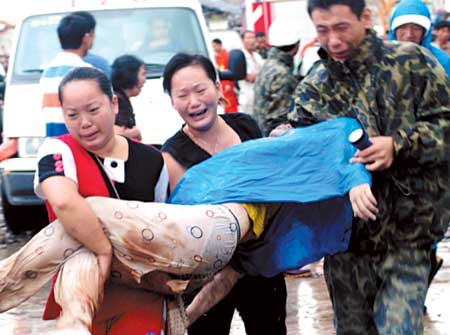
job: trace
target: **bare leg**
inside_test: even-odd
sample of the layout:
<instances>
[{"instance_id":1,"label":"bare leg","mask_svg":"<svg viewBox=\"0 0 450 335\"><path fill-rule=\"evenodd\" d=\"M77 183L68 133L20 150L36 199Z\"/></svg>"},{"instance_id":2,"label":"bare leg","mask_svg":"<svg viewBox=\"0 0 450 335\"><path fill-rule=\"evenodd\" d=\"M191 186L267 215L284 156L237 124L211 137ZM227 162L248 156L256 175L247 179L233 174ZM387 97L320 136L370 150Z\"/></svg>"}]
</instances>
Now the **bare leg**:
<instances>
[{"instance_id":1,"label":"bare leg","mask_svg":"<svg viewBox=\"0 0 450 335\"><path fill-rule=\"evenodd\" d=\"M54 290L55 297L55 301L62 307L62 311L56 323L56 329L65 329L84 330L88 335L91 328L94 315L98 307L99 291L99 269L96 256L86 248L82 248L80 252L66 260L60 269Z\"/></svg>"}]
</instances>

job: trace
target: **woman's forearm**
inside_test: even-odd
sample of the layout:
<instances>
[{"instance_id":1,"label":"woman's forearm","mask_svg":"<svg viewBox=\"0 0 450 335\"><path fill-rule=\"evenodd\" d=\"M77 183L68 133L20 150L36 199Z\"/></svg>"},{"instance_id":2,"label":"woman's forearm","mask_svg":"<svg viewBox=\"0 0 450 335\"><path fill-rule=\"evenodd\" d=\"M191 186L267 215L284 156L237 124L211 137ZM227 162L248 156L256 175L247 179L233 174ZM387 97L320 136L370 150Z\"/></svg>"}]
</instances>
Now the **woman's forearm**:
<instances>
[{"instance_id":1,"label":"woman's forearm","mask_svg":"<svg viewBox=\"0 0 450 335\"><path fill-rule=\"evenodd\" d=\"M41 182L42 191L45 195L56 216L63 226L67 233L97 255L112 255L112 247L110 242L104 232L101 224L96 215L86 200L79 194L77 184L72 180L64 176L53 176Z\"/></svg>"},{"instance_id":2,"label":"woman's forearm","mask_svg":"<svg viewBox=\"0 0 450 335\"><path fill-rule=\"evenodd\" d=\"M87 248L97 255L108 255L112 254L112 247L110 242L106 236L100 223L96 215L90 208L88 203L82 198L80 199L75 199L67 205L54 207L55 214L64 227L67 233L77 240Z\"/></svg>"}]
</instances>

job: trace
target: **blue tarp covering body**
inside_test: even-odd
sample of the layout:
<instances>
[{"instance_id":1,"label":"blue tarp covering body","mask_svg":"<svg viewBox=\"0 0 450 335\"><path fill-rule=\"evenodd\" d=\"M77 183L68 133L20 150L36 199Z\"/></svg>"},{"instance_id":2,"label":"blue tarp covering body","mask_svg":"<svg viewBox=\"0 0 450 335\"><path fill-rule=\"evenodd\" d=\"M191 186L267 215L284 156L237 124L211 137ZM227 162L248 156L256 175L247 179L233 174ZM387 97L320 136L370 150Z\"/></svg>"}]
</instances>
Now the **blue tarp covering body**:
<instances>
[{"instance_id":1,"label":"blue tarp covering body","mask_svg":"<svg viewBox=\"0 0 450 335\"><path fill-rule=\"evenodd\" d=\"M238 252L240 264L245 272L252 275L262 275L270 277L289 269L295 269L317 260L326 255L346 250L350 238L353 213L346 193L354 186L371 182L370 173L360 164L350 164L349 159L353 157L356 150L348 141L349 133L361 127L356 120L349 118L338 118L310 126L294 129L277 138L266 138L249 141L227 149L188 170L177 185L170 199L170 203L183 204L213 204L233 202L243 203L282 202L282 206L259 239Z\"/></svg>"}]
</instances>

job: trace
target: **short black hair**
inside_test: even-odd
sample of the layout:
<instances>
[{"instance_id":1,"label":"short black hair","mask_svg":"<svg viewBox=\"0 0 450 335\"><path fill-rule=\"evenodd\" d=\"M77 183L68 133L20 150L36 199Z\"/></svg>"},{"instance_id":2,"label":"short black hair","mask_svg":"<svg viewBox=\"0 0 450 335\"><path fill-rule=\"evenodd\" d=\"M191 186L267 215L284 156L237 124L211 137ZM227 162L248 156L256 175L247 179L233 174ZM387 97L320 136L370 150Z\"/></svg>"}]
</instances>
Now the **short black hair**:
<instances>
[{"instance_id":1,"label":"short black hair","mask_svg":"<svg viewBox=\"0 0 450 335\"><path fill-rule=\"evenodd\" d=\"M89 25L91 30L94 31L96 26L96 22L95 18L90 12L84 11L77 11L72 14L78 15L86 19Z\"/></svg>"},{"instance_id":2,"label":"short black hair","mask_svg":"<svg viewBox=\"0 0 450 335\"><path fill-rule=\"evenodd\" d=\"M112 101L113 94L110 80L108 78L104 72L93 67L78 67L69 71L63 78L59 85L58 90L58 94L59 100L62 106L63 101L62 97L62 93L64 86L73 81L94 81L97 83L100 90L103 93Z\"/></svg>"},{"instance_id":3,"label":"short black hair","mask_svg":"<svg viewBox=\"0 0 450 335\"><path fill-rule=\"evenodd\" d=\"M439 30L445 28L449 28L450 30L450 21L444 20L439 21L436 25L435 23L434 28L436 30Z\"/></svg>"},{"instance_id":4,"label":"short black hair","mask_svg":"<svg viewBox=\"0 0 450 335\"><path fill-rule=\"evenodd\" d=\"M348 6L351 10L359 19L365 7L366 7L365 0L308 0L307 7L308 12L310 16L314 9L321 9L328 10L331 6L336 5L343 5Z\"/></svg>"},{"instance_id":5,"label":"short black hair","mask_svg":"<svg viewBox=\"0 0 450 335\"><path fill-rule=\"evenodd\" d=\"M91 32L88 21L83 17L79 15L73 14L69 14L61 19L58 25L57 30L58 36L61 46L63 50L72 49L78 49L82 44L83 37L87 34Z\"/></svg>"},{"instance_id":6,"label":"short black hair","mask_svg":"<svg viewBox=\"0 0 450 335\"><path fill-rule=\"evenodd\" d=\"M206 73L209 78L216 84L217 78L217 74L214 66L210 59L202 55L196 54L193 55L184 53L178 53L171 58L165 67L163 78L163 90L171 96L171 81L175 73L184 68L190 66L196 65L202 67Z\"/></svg>"},{"instance_id":7,"label":"short black hair","mask_svg":"<svg viewBox=\"0 0 450 335\"><path fill-rule=\"evenodd\" d=\"M132 55L123 55L116 58L113 63L111 67L111 72L112 84L115 91L118 90L130 89L137 85L138 81L138 73L141 66L145 65L144 61Z\"/></svg>"},{"instance_id":8,"label":"short black hair","mask_svg":"<svg viewBox=\"0 0 450 335\"><path fill-rule=\"evenodd\" d=\"M241 38L244 39L245 35L245 34L249 33L253 33L254 35L254 31L248 30L246 30L241 33Z\"/></svg>"},{"instance_id":9,"label":"short black hair","mask_svg":"<svg viewBox=\"0 0 450 335\"><path fill-rule=\"evenodd\" d=\"M265 37L266 36L265 32L258 32L254 35L257 37Z\"/></svg>"},{"instance_id":10,"label":"short black hair","mask_svg":"<svg viewBox=\"0 0 450 335\"><path fill-rule=\"evenodd\" d=\"M218 38L214 38L212 41L212 43L216 43L222 45L222 41Z\"/></svg>"}]
</instances>

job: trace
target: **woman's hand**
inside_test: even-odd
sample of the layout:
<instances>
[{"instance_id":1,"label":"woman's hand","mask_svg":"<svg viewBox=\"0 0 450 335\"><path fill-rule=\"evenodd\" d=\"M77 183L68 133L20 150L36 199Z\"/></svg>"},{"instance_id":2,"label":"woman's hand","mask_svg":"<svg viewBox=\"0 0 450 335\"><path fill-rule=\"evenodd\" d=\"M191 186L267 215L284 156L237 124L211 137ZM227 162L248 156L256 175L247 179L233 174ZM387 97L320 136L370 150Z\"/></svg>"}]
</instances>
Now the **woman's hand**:
<instances>
[{"instance_id":1,"label":"woman's hand","mask_svg":"<svg viewBox=\"0 0 450 335\"><path fill-rule=\"evenodd\" d=\"M363 184L352 188L349 193L349 195L353 210L355 216L360 218L366 221L370 219L371 220L376 220L376 214L378 213L377 202L372 192L369 184Z\"/></svg>"}]
</instances>

